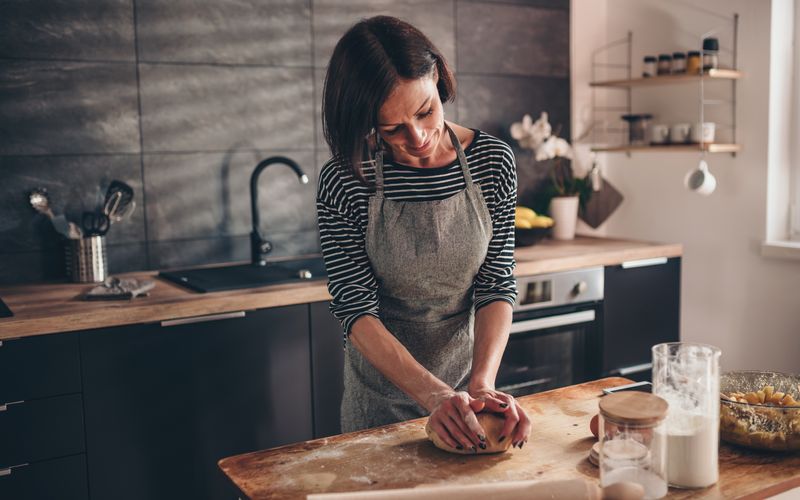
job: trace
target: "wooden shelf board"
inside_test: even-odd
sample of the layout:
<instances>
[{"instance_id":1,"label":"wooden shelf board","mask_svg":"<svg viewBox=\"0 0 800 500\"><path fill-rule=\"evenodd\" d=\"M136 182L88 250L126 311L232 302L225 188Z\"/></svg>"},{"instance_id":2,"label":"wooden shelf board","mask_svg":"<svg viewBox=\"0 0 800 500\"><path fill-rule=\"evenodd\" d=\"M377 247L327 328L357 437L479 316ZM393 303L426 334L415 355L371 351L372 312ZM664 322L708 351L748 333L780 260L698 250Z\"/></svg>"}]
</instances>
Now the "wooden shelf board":
<instances>
[{"instance_id":1,"label":"wooden shelf board","mask_svg":"<svg viewBox=\"0 0 800 500\"><path fill-rule=\"evenodd\" d=\"M666 85L680 83L685 83L698 82L701 78L707 80L735 80L740 78L744 75L740 71L728 69L712 69L702 75L681 74L629 79L591 82L589 86L596 87L623 87L645 86Z\"/></svg>"},{"instance_id":2,"label":"wooden shelf board","mask_svg":"<svg viewBox=\"0 0 800 500\"><path fill-rule=\"evenodd\" d=\"M686 152L701 151L700 144L687 144L685 145L650 145L638 146L626 145L603 147L591 147L592 151L597 152ZM741 151L742 146L739 144L709 143L703 145L702 149L710 153L735 153Z\"/></svg>"}]
</instances>

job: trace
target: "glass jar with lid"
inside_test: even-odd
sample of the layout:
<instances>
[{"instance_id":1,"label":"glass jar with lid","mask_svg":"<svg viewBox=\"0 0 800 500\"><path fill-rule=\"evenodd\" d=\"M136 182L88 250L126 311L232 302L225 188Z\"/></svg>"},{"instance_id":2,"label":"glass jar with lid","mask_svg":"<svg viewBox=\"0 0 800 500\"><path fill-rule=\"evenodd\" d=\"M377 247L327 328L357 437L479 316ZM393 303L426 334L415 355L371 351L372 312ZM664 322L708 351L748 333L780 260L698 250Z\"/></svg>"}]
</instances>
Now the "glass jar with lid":
<instances>
[{"instance_id":1,"label":"glass jar with lid","mask_svg":"<svg viewBox=\"0 0 800 500\"><path fill-rule=\"evenodd\" d=\"M658 58L657 69L657 75L663 75L670 74L671 70L672 60L672 56L669 54L660 54Z\"/></svg>"},{"instance_id":2,"label":"glass jar with lid","mask_svg":"<svg viewBox=\"0 0 800 500\"><path fill-rule=\"evenodd\" d=\"M600 451L599 456L600 480L602 488L620 482L633 482L641 485L645 491L645 498L663 498L667 493L667 443L663 427L668 408L667 401L655 395L641 392L621 392L602 397L599 406L600 413L599 424Z\"/></svg>"},{"instance_id":3,"label":"glass jar with lid","mask_svg":"<svg viewBox=\"0 0 800 500\"><path fill-rule=\"evenodd\" d=\"M701 73L702 67L702 63L700 51L689 51L688 54L686 66L686 73L691 74L696 74Z\"/></svg>"},{"instance_id":4,"label":"glass jar with lid","mask_svg":"<svg viewBox=\"0 0 800 500\"><path fill-rule=\"evenodd\" d=\"M686 72L686 54L682 52L675 52L672 56L671 74L681 74Z\"/></svg>"}]
</instances>

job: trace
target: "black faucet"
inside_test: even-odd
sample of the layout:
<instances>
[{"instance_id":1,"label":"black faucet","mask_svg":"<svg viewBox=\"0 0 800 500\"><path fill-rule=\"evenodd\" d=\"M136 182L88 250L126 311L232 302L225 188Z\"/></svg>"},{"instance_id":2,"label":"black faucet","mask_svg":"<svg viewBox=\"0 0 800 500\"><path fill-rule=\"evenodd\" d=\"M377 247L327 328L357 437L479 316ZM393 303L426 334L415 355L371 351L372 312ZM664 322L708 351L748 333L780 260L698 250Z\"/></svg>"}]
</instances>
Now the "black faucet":
<instances>
[{"instance_id":1,"label":"black faucet","mask_svg":"<svg viewBox=\"0 0 800 500\"><path fill-rule=\"evenodd\" d=\"M251 256L253 265L266 266L266 256L272 249L272 244L263 237L260 231L260 216L258 208L258 179L261 173L267 166L278 163L286 165L294 170L302 184L307 184L309 180L302 170L296 162L288 158L280 156L276 156L262 160L255 168L251 176L250 185L252 222L251 241Z\"/></svg>"}]
</instances>

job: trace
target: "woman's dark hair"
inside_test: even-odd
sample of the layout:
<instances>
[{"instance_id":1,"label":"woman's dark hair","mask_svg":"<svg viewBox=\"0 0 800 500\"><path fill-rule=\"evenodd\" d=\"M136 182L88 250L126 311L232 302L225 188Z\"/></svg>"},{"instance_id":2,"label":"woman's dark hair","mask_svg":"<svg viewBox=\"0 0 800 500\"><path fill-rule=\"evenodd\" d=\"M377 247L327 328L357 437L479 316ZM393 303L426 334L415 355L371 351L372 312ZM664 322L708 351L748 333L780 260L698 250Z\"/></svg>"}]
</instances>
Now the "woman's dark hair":
<instances>
[{"instance_id":1,"label":"woman's dark hair","mask_svg":"<svg viewBox=\"0 0 800 500\"><path fill-rule=\"evenodd\" d=\"M357 178L365 182L361 163L369 158L376 141L370 145L367 138L377 126L380 107L401 79L416 79L431 75L434 67L438 75L437 89L442 103L452 101L455 96L455 80L442 54L424 34L408 23L390 16L377 16L361 21L348 30L335 47L328 68L323 91L322 112L324 135L334 157L343 165L349 167Z\"/></svg>"}]
</instances>

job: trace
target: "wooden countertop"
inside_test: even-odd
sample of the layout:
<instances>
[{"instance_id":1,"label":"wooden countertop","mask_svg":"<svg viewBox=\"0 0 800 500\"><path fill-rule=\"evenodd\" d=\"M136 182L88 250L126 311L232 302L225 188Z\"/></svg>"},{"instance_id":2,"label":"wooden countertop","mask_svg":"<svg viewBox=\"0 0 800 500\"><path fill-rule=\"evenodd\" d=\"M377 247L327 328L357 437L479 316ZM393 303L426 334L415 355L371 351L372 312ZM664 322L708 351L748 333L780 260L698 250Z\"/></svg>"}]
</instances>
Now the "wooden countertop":
<instances>
[{"instance_id":1,"label":"wooden countertop","mask_svg":"<svg viewBox=\"0 0 800 500\"><path fill-rule=\"evenodd\" d=\"M438 450L428 441L424 430L425 418L373 429L225 458L219 462L220 468L247 497L253 499L300 499L311 493L358 491L416 487L423 484L461 483L465 484L520 480L600 479L598 469L587 461L587 455L595 440L589 430L589 421L597 411L600 389L631 382L622 378L609 378L524 397L518 400L533 418L533 430L530 441L522 450L516 449L497 455L461 456ZM767 491L772 495L800 486L800 454L760 453L722 444L719 451L720 477L717 485L697 490L670 489L668 498L682 499L691 498L763 498Z\"/></svg>"},{"instance_id":2,"label":"wooden countertop","mask_svg":"<svg viewBox=\"0 0 800 500\"><path fill-rule=\"evenodd\" d=\"M16 315L9 318L0 318L0 340L12 338L158 321L246 310L250 310L330 300L325 280L202 294L193 292L156 277L156 272L123 274L127 277L156 279L157 284L148 297L125 301L86 301L79 298L92 285L65 283L24 285L0 287L0 297ZM596 266L613 265L629 260L680 256L683 248L678 244L662 244L613 239L580 237L570 241L562 242L546 240L533 246L517 248L515 252L518 276L531 275Z\"/></svg>"}]
</instances>

